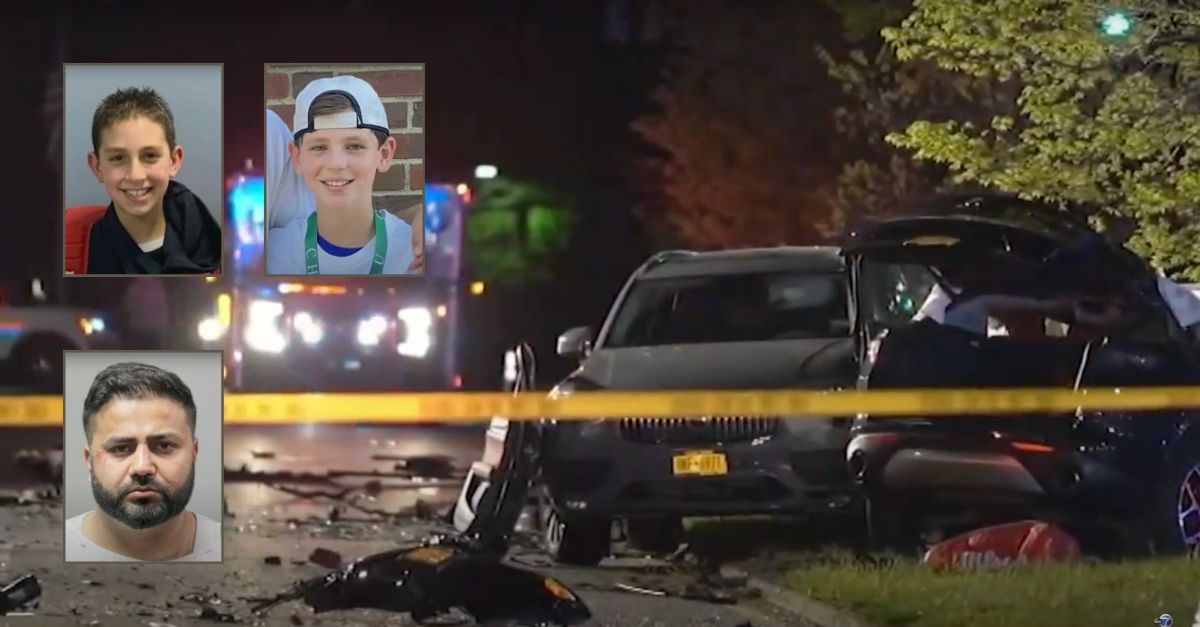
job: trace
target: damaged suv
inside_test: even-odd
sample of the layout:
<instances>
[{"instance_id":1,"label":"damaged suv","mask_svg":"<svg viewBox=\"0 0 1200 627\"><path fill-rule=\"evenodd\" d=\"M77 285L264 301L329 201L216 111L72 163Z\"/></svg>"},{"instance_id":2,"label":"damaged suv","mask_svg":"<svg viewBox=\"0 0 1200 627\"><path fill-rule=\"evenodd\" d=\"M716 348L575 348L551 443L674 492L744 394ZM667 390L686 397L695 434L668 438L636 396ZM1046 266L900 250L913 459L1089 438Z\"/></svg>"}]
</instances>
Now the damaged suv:
<instances>
[{"instance_id":1,"label":"damaged suv","mask_svg":"<svg viewBox=\"0 0 1200 627\"><path fill-rule=\"evenodd\" d=\"M770 389L801 388L830 389L853 387L858 372L847 273L838 249L823 247L781 247L696 253L682 251L658 253L634 273L616 299L598 335L583 327L565 331L558 339L558 354L582 360L579 368L556 386L553 395L596 390ZM549 422L543 431L541 464L545 491L543 518L546 548L558 562L591 565L608 555L612 521L624 520L627 538L636 548L669 553L680 543L682 516L843 510L852 503L853 485L842 461L849 430L849 417L717 417L696 415L665 418Z\"/></svg>"},{"instance_id":2,"label":"damaged suv","mask_svg":"<svg viewBox=\"0 0 1200 627\"><path fill-rule=\"evenodd\" d=\"M967 201L932 216L891 220L850 238L843 249L854 277L860 336L866 346L859 382L861 388L1055 388L1062 389L1200 385L1200 355L1194 319L1177 305L1181 293L1124 249L1110 243L1065 213L1010 198L990 198ZM1171 553L1200 545L1200 408L1145 411L1086 411L978 416L857 416L846 452L848 469L865 491L869 529L876 542L894 548L915 548L925 531L1035 516L1061 524L1098 549L1113 546ZM952 308L998 295L1005 301L1045 303L1041 311L975 311L987 321L968 331L933 304L939 299Z\"/></svg>"}]
</instances>

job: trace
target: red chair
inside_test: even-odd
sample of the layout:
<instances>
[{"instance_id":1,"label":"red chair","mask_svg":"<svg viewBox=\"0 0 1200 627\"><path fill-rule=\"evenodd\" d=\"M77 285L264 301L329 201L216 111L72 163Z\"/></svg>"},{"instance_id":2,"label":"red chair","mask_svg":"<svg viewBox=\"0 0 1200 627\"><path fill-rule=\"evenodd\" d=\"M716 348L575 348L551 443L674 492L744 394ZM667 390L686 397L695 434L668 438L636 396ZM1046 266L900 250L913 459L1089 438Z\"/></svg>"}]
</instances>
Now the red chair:
<instances>
[{"instance_id":1,"label":"red chair","mask_svg":"<svg viewBox=\"0 0 1200 627\"><path fill-rule=\"evenodd\" d=\"M86 274L89 251L90 234L94 225L102 218L107 209L106 205L84 205L68 208L65 215L65 251L64 268L66 274ZM209 274L213 276L220 276L222 271L218 268Z\"/></svg>"},{"instance_id":2,"label":"red chair","mask_svg":"<svg viewBox=\"0 0 1200 627\"><path fill-rule=\"evenodd\" d=\"M87 274L88 250L91 231L95 223L99 221L107 209L105 205L84 205L68 208L65 215L65 250L64 269L67 274Z\"/></svg>"}]
</instances>

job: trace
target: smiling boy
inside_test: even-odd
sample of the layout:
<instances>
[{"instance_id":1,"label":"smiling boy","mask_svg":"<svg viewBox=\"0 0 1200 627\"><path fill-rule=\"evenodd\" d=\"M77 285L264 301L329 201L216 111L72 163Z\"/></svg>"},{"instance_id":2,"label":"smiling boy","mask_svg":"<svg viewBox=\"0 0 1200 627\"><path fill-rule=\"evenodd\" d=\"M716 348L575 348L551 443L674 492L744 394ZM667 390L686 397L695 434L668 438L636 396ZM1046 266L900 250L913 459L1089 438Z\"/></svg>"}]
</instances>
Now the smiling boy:
<instances>
[{"instance_id":1,"label":"smiling boy","mask_svg":"<svg viewBox=\"0 0 1200 627\"><path fill-rule=\"evenodd\" d=\"M94 113L92 124L92 150L87 156L89 169L104 187L111 201L105 213L93 227L89 236L87 270L89 274L204 274L218 271L221 258L221 228L200 199L180 183L172 180L179 172L184 158L183 148L176 143L174 119L168 104L157 92L148 88L120 89L104 99Z\"/></svg>"},{"instance_id":2,"label":"smiling boy","mask_svg":"<svg viewBox=\"0 0 1200 627\"><path fill-rule=\"evenodd\" d=\"M375 90L367 82L352 76L340 76L311 81L296 98L293 141L287 146L296 172L301 175L316 201L316 212L284 226L270 229L267 244L267 271L272 274L316 274L339 275L366 274L407 274L413 258L411 226L390 213L372 209L372 194L376 174L389 170L397 142L391 137L384 107Z\"/></svg>"}]
</instances>

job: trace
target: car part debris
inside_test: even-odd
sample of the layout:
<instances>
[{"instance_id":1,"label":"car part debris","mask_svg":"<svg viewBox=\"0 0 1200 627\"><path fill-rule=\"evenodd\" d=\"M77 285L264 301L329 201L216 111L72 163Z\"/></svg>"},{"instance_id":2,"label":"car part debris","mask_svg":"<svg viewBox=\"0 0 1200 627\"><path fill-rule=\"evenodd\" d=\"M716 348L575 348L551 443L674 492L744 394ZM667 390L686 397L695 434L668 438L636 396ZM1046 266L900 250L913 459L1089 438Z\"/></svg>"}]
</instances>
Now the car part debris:
<instances>
[{"instance_id":1,"label":"car part debris","mask_svg":"<svg viewBox=\"0 0 1200 627\"><path fill-rule=\"evenodd\" d=\"M415 621L424 621L447 614L456 609L468 612L477 622L508 621L526 625L576 625L591 617L585 604L561 582L537 573L506 564L471 542L455 537L436 536L417 546L387 551L358 560L345 568L322 577L301 582L291 590L254 608L254 612L265 612L278 603L301 599L317 613L346 609L367 608L409 613Z\"/></svg>"},{"instance_id":2,"label":"car part debris","mask_svg":"<svg viewBox=\"0 0 1200 627\"><path fill-rule=\"evenodd\" d=\"M472 524L458 536L434 535L419 544L372 555L322 577L299 582L292 589L253 608L262 613L283 602L301 599L318 613L355 608L370 608L407 613L418 622L460 611L470 614L477 623L504 622L526 625L575 625L592 617L584 602L560 581L504 562L521 509L525 506L534 462L529 444L537 435L527 423L520 423L529 429L521 429L498 486L497 496L481 502ZM527 344L516 349L521 368L515 392L532 388L533 354Z\"/></svg>"},{"instance_id":3,"label":"car part debris","mask_svg":"<svg viewBox=\"0 0 1200 627\"><path fill-rule=\"evenodd\" d=\"M613 586L617 590L652 596L658 596L663 597L667 596L667 592L664 591L642 588L627 584L622 583L618 583Z\"/></svg>"},{"instance_id":4,"label":"car part debris","mask_svg":"<svg viewBox=\"0 0 1200 627\"><path fill-rule=\"evenodd\" d=\"M1043 521L1029 520L985 527L961 534L943 541L933 546L924 557L923 562L935 570L964 569L995 569L1030 563L1063 562L1079 561L1082 556L1078 541L1060 527Z\"/></svg>"},{"instance_id":5,"label":"car part debris","mask_svg":"<svg viewBox=\"0 0 1200 627\"><path fill-rule=\"evenodd\" d=\"M35 575L26 575L0 589L0 616L17 610L36 605L42 591L40 584Z\"/></svg>"},{"instance_id":6,"label":"car part debris","mask_svg":"<svg viewBox=\"0 0 1200 627\"><path fill-rule=\"evenodd\" d=\"M321 548L317 548L309 555L309 561L324 567L332 569L336 569L340 567L342 563L342 556L337 552L329 549Z\"/></svg>"}]
</instances>

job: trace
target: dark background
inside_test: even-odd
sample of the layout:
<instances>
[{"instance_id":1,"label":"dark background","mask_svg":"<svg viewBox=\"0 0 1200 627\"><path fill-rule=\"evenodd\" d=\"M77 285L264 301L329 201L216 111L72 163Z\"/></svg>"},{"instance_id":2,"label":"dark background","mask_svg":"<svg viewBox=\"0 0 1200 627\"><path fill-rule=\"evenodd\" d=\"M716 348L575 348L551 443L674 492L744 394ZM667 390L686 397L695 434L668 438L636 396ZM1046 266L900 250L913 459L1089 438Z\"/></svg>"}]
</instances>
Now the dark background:
<instances>
[{"instance_id":1,"label":"dark background","mask_svg":"<svg viewBox=\"0 0 1200 627\"><path fill-rule=\"evenodd\" d=\"M570 366L552 355L555 335L573 323L597 326L628 273L653 250L636 212L637 198L630 182L635 161L650 152L630 128L631 120L652 108L649 92L661 76L670 47L647 23L648 1L467 3L299 1L267 7L248 2L180 6L164 2L111 1L8 4L2 11L5 76L2 162L10 183L4 210L9 228L0 233L0 277L10 282L45 276L55 301L103 306L122 290L126 279L61 279L60 140L53 130L61 108L61 66L62 62L223 62L225 77L225 171L232 172L247 158L261 159L263 144L263 64L269 62L426 62L426 179L431 182L469 181L476 163L494 163L507 175L549 182L571 194L581 215L573 246L553 284L494 290L469 302L466 341L476 373L468 381L500 376L499 351L516 340L534 341L544 373L561 373ZM173 280L171 289L186 289L186 285Z\"/></svg>"}]
</instances>

